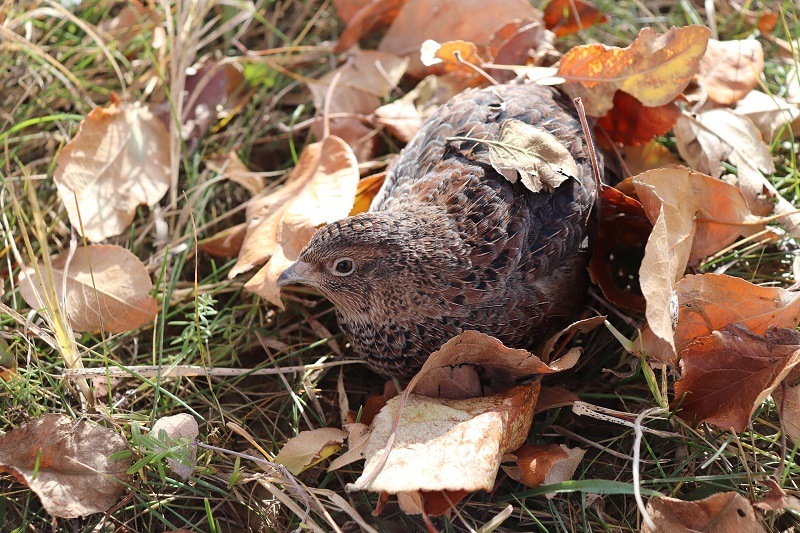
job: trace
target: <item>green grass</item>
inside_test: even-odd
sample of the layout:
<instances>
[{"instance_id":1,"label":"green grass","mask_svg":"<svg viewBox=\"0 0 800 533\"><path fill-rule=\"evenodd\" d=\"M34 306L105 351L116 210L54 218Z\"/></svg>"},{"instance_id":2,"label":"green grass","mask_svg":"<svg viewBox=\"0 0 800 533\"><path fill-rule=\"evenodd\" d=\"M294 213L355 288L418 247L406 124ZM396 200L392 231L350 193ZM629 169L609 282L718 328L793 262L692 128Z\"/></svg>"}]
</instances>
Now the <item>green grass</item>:
<instances>
[{"instance_id":1,"label":"green grass","mask_svg":"<svg viewBox=\"0 0 800 533\"><path fill-rule=\"evenodd\" d=\"M362 365L339 367L329 341L345 344L330 305L318 296L296 293L283 314L243 289L246 276L227 280L233 261L216 259L196 250L196 241L245 220L240 205L249 197L239 185L213 179L202 161L234 150L256 170L288 171L311 137L292 126L314 116L313 104L296 76L318 77L337 62L328 45L344 30L330 2L291 0L262 3L249 21L229 27L190 58L188 43L199 42L203 19L218 29L242 11L235 4L214 6L183 36L183 60L240 56L235 41L252 50L297 48L286 53L247 60L245 74L258 90L228 122L184 149L175 204L161 203L171 242L156 244L150 211L142 207L129 231L111 240L136 254L150 268L162 309L152 326L119 335L81 334L77 340L85 367L96 368L185 365L254 370L236 375L198 375L173 378L132 372L109 382L102 376L93 384L106 413L84 409L62 376L65 361L36 331L48 329L41 316L29 316L16 282L23 264L39 259L46 249L53 256L69 248L70 226L51 179L57 155L93 106L109 103L112 93L150 102L169 95L170 64L153 45L154 25L145 20L129 41L100 46L75 20L43 4L28 6L3 4L5 22L14 21L16 39L0 39L0 213L3 233L22 251L19 259L6 241L0 253L0 353L0 362L15 361L17 376L0 382L0 431L7 432L45 413L63 413L75 419L85 417L114 429L130 442L137 464L128 496L107 515L52 521L34 494L7 474L0 474L0 531L115 531L160 532L183 528L193 531L291 531L300 526L304 511L320 531L357 530L351 511L379 531L420 531L423 522L389 505L380 517L369 516L378 499L374 493L345 493L344 486L360 475L361 462L333 474L318 466L295 479L270 466L245 435L273 457L290 437L310 427L340 427L336 382L342 367L351 407L357 408L384 383ZM499 531L637 531L641 521L634 499L630 456L634 440L633 429L573 414L566 408L538 414L529 443L568 443L588 450L572 481L531 490L500 475L494 492L469 494L452 517L433 519L442 532L478 529L510 504L514 509ZM690 500L721 491L734 490L752 498L767 492L760 480L778 473L786 491L797 496L800 473L795 450L785 449L774 405L765 402L745 433L734 435L704 426L693 428L666 413L645 424L674 436L644 435L641 445L641 490ZM580 339L587 352L574 370L546 381L567 386L588 402L635 414L659 405L651 385L640 367L607 331L596 331ZM591 40L626 47L643 26L668 27L708 21L695 2L596 1L612 22L557 42L560 51ZM144 440L136 439L134 428L175 413L193 413L201 428L196 471L187 481L177 479ZM726 265L728 273L754 282L787 285L795 242L785 237L778 242L748 244L701 266L704 272ZM775 187L794 202L800 185L794 140L775 142ZM762 39L768 57L765 82L774 94L783 95L790 66L778 59L776 46ZM109 2L85 1L71 13L91 28L120 11ZM751 32L739 14L719 8L715 23L722 39L747 38ZM800 38L797 8L786 0L775 37ZM768 515L766 525L776 532L800 524L800 515ZM264 375L254 371L329 362L322 370ZM643 318L611 315L613 324L631 338ZM37 234L28 190L35 194L46 230ZM655 383L674 382L675 375L655 370ZM333 338L321 338L309 317L331 331ZM33 257L24 247L23 233L30 235ZM590 300L596 311L609 312L600 301ZM113 66L124 73L125 90ZM31 39L20 28L29 24Z\"/></svg>"}]
</instances>

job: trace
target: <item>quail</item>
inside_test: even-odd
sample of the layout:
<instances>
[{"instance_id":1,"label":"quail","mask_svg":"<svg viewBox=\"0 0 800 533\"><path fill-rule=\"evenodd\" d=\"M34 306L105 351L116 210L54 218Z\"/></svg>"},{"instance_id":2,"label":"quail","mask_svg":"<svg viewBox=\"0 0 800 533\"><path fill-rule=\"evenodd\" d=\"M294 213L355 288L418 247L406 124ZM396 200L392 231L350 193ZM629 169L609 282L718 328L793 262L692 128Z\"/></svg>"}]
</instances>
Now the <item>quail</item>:
<instances>
[{"instance_id":1,"label":"quail","mask_svg":"<svg viewBox=\"0 0 800 533\"><path fill-rule=\"evenodd\" d=\"M572 103L551 87L534 84L510 84L465 91L451 99L432 116L390 166L383 185L368 211L321 227L295 261L279 278L278 285L301 284L316 288L334 304L341 328L348 337L354 351L381 374L407 379L416 373L429 355L463 330L476 330L493 336L512 348L530 348L546 334L575 315L585 288L589 221L596 186L591 167L589 151ZM497 139L502 124L511 118L550 132L574 157L578 173L550 191L532 192L518 180L512 184L487 161L487 142L467 142L462 139Z\"/></svg>"}]
</instances>

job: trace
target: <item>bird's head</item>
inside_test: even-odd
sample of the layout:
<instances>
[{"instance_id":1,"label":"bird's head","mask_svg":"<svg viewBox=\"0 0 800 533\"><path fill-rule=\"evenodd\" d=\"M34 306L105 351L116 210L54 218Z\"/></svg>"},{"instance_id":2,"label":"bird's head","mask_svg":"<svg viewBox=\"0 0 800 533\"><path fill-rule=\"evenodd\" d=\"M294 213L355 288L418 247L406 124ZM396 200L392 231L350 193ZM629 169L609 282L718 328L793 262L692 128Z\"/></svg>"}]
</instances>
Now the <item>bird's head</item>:
<instances>
[{"instance_id":1,"label":"bird's head","mask_svg":"<svg viewBox=\"0 0 800 533\"><path fill-rule=\"evenodd\" d=\"M297 284L309 286L318 290L334 304L340 313L352 319L370 321L386 319L399 308L413 308L415 303L428 298L424 292L430 290L431 276L441 276L443 263L452 262L452 253L444 243L453 238L451 232L431 229L441 224L439 217L402 215L389 211L364 213L329 224L319 229L295 261L278 279L278 286Z\"/></svg>"}]
</instances>

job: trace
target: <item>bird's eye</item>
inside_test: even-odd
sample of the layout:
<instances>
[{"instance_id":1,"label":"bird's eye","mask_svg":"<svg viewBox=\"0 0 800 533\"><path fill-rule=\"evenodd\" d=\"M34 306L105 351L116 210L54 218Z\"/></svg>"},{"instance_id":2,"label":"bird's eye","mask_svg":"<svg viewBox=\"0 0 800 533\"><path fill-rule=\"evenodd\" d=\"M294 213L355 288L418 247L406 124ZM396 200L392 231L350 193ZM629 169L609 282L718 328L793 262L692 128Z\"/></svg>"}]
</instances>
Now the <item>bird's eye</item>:
<instances>
[{"instance_id":1,"label":"bird's eye","mask_svg":"<svg viewBox=\"0 0 800 533\"><path fill-rule=\"evenodd\" d=\"M333 264L332 273L337 276L347 276L351 274L355 269L355 263L353 259L348 257L343 257L336 260Z\"/></svg>"}]
</instances>

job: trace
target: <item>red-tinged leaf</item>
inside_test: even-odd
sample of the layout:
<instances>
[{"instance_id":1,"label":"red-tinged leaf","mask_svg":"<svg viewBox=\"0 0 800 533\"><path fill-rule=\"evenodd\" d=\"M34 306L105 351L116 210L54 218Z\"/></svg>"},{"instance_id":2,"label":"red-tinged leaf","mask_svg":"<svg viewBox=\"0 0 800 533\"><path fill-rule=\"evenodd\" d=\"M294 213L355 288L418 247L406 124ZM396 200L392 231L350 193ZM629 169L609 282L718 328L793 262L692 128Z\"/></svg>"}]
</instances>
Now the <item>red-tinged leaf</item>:
<instances>
[{"instance_id":1,"label":"red-tinged leaf","mask_svg":"<svg viewBox=\"0 0 800 533\"><path fill-rule=\"evenodd\" d=\"M603 185L601 189L601 211L591 259L589 265L589 271L592 281L598 285L609 302L632 311L641 312L645 311L645 300L639 285L639 271L648 238L653 228L640 203L614 188Z\"/></svg>"},{"instance_id":2,"label":"red-tinged leaf","mask_svg":"<svg viewBox=\"0 0 800 533\"><path fill-rule=\"evenodd\" d=\"M544 10L544 21L547 28L559 37L572 34L597 24L607 23L610 19L590 3L584 0L550 0Z\"/></svg>"},{"instance_id":3,"label":"red-tinged leaf","mask_svg":"<svg viewBox=\"0 0 800 533\"><path fill-rule=\"evenodd\" d=\"M681 109L673 102L657 107L647 107L640 103L637 99L622 91L616 91L613 102L614 107L604 116L598 119L596 124L605 130L614 141L626 145L637 145L645 143L660 135L667 133L673 126L681 115Z\"/></svg>"},{"instance_id":4,"label":"red-tinged leaf","mask_svg":"<svg viewBox=\"0 0 800 533\"><path fill-rule=\"evenodd\" d=\"M247 223L242 223L219 232L199 242L198 245L202 251L214 257L226 258L237 257L239 254L247 232Z\"/></svg>"},{"instance_id":5,"label":"red-tinged leaf","mask_svg":"<svg viewBox=\"0 0 800 533\"><path fill-rule=\"evenodd\" d=\"M645 523L642 528L642 533L687 532L765 533L764 529L756 517L749 501L740 494L733 492L717 493L702 500L684 501L669 497L657 497L650 499L647 505L647 512L658 528L653 529Z\"/></svg>"},{"instance_id":6,"label":"red-tinged leaf","mask_svg":"<svg viewBox=\"0 0 800 533\"><path fill-rule=\"evenodd\" d=\"M341 35L334 49L334 53L341 53L355 45L365 36L382 27L388 26L398 15L406 0L375 0L363 2L354 11L349 5L339 8L339 4L346 4L341 0L336 2L339 15L347 23L347 27Z\"/></svg>"},{"instance_id":7,"label":"red-tinged leaf","mask_svg":"<svg viewBox=\"0 0 800 533\"><path fill-rule=\"evenodd\" d=\"M358 184L353 207L348 215L351 216L368 211L373 200L382 186L385 179L386 172L381 172L367 177L360 180Z\"/></svg>"},{"instance_id":8,"label":"red-tinged leaf","mask_svg":"<svg viewBox=\"0 0 800 533\"><path fill-rule=\"evenodd\" d=\"M800 361L800 333L792 329L770 327L764 335L756 335L744 326L734 324L690 344L680 353L682 376L675 384L675 398L672 405L673 409L680 405L679 416L690 422L708 422L726 430L741 432L747 427L752 413L780 382Z\"/></svg>"},{"instance_id":9,"label":"red-tinged leaf","mask_svg":"<svg viewBox=\"0 0 800 533\"><path fill-rule=\"evenodd\" d=\"M789 377L785 382L773 392L773 398L778 409L782 424L783 431L785 431L786 437L794 444L800 442L800 384L789 383Z\"/></svg>"},{"instance_id":10,"label":"red-tinged leaf","mask_svg":"<svg viewBox=\"0 0 800 533\"><path fill-rule=\"evenodd\" d=\"M642 29L634 42L627 48L607 47L601 44L593 44L575 47L562 58L559 65L558 76L565 78L564 90L573 97L581 97L588 115L600 117L606 114L613 106L613 97L617 90L625 91L647 106L654 107L664 105L674 100L693 79L705 50L710 30L703 26L688 26L680 28L674 28L662 35L649 28Z\"/></svg>"},{"instance_id":11,"label":"red-tinged leaf","mask_svg":"<svg viewBox=\"0 0 800 533\"><path fill-rule=\"evenodd\" d=\"M571 449L563 445L550 444L537 446L526 445L514 452L516 459L516 467L503 467L506 473L513 479L533 488L543 485L559 483L570 480L586 451L576 448ZM552 497L555 493L548 493L547 497Z\"/></svg>"}]
</instances>

